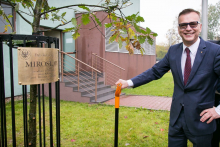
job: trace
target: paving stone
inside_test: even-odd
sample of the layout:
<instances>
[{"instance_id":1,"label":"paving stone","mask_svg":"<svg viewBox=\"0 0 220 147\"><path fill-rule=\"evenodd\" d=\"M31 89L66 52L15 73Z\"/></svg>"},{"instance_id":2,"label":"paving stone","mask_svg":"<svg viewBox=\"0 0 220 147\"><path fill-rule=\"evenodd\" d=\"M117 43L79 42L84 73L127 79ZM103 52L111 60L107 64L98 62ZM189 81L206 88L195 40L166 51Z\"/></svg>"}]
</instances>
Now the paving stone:
<instances>
[{"instance_id":1,"label":"paving stone","mask_svg":"<svg viewBox=\"0 0 220 147\"><path fill-rule=\"evenodd\" d=\"M170 111L171 104L172 100L172 98L168 97L150 96L146 96L128 95L124 95L120 97L120 106L136 107L140 107L149 109L162 110L166 110ZM106 101L105 104L114 105L115 103L115 99L113 99Z\"/></svg>"}]
</instances>

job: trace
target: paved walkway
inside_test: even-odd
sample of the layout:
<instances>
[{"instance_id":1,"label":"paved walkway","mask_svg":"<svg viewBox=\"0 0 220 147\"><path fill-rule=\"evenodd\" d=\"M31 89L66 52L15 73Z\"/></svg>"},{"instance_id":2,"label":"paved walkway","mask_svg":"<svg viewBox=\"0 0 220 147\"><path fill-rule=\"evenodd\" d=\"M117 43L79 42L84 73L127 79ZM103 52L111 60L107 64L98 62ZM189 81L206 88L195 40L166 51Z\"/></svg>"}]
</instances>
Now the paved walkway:
<instances>
[{"instance_id":1,"label":"paved walkway","mask_svg":"<svg viewBox=\"0 0 220 147\"><path fill-rule=\"evenodd\" d=\"M136 107L140 107L149 109L162 110L166 110L170 111L170 109L172 98L168 97L149 96L143 96L129 95L125 95L120 97L120 106ZM115 103L115 99L112 99L106 102L104 103L107 104L114 105Z\"/></svg>"}]
</instances>

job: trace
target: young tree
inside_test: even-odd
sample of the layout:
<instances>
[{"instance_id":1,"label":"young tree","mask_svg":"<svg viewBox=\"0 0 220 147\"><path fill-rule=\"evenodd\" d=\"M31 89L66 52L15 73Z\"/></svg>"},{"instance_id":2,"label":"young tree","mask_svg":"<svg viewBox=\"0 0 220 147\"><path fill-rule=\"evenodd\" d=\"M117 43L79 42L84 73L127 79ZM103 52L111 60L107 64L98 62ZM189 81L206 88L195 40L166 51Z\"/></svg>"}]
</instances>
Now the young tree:
<instances>
[{"instance_id":1,"label":"young tree","mask_svg":"<svg viewBox=\"0 0 220 147\"><path fill-rule=\"evenodd\" d=\"M181 42L182 40L178 33L178 19L177 16L173 22L173 27L167 31L166 36L167 40L168 38L169 46L170 46Z\"/></svg>"},{"instance_id":2,"label":"young tree","mask_svg":"<svg viewBox=\"0 0 220 147\"><path fill-rule=\"evenodd\" d=\"M53 7L51 3L47 0L3 0L13 7L18 15L25 20L28 24L32 26L32 33L37 35L40 31L40 23L42 19L55 21L59 21L60 23L59 25L53 28L54 29L67 24L71 22L73 27L67 28L63 31L68 32L73 32L72 38L76 39L80 36L79 32L81 25L87 25L90 21L94 22L96 27L102 25L103 20L99 20L96 16L92 8L98 8L108 13L108 17L103 19L109 19L112 21L104 26L107 27L113 27L114 34L110 37L109 42L117 41L121 48L124 41L126 44L126 48L132 55L135 49L139 49L143 54L143 49L140 44L145 42L147 38L148 43L152 45L154 40L150 37L156 37L158 34L151 32L150 28L143 29L138 26L138 22L144 22L143 18L137 14L133 14L129 16L125 16L121 10L129 3L129 0L105 0L102 4L98 5L80 4L76 4L58 7ZM30 85L30 108L29 113L32 114L32 118L31 118L29 118L29 130L35 133L29 134L29 142L31 142L31 146L36 146L36 120L34 118L36 118L36 103L37 85ZM73 18L70 20L66 20L65 17L67 14L66 12L60 13L59 10L64 9L74 8L75 6L87 12L80 15L82 24L77 24L77 18ZM2 7L0 5L0 14L9 24L5 25L5 32L7 32L9 26L14 31L13 27L9 20L12 15L6 15ZM29 15L33 17L31 21L24 16ZM19 7L25 8L29 13L20 10ZM118 11L121 17L117 17L116 11ZM122 37L122 35L127 34L127 37Z\"/></svg>"},{"instance_id":3,"label":"young tree","mask_svg":"<svg viewBox=\"0 0 220 147\"><path fill-rule=\"evenodd\" d=\"M208 6L208 39L211 40L220 39L220 29L219 31L220 25L220 1L214 5L212 5L212 4Z\"/></svg>"}]
</instances>

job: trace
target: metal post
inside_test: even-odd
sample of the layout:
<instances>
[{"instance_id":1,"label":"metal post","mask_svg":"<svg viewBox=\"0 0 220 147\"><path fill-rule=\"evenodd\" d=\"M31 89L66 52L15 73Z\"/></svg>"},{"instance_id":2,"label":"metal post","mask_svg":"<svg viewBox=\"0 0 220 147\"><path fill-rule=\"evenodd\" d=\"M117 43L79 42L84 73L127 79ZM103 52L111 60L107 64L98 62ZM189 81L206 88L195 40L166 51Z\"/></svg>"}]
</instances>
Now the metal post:
<instances>
[{"instance_id":1,"label":"metal post","mask_svg":"<svg viewBox=\"0 0 220 147\"><path fill-rule=\"evenodd\" d=\"M202 38L205 40L207 40L208 26L208 0L202 0Z\"/></svg>"},{"instance_id":2,"label":"metal post","mask_svg":"<svg viewBox=\"0 0 220 147\"><path fill-rule=\"evenodd\" d=\"M105 63L104 66L104 71L103 69L104 77L104 84L107 85L107 78L106 65L107 64L104 60L103 62Z\"/></svg>"},{"instance_id":3,"label":"metal post","mask_svg":"<svg viewBox=\"0 0 220 147\"><path fill-rule=\"evenodd\" d=\"M78 77L78 92L79 90L79 85L80 87L79 83L80 85L79 81L79 77L80 79L79 74L79 61L77 65L78 65L77 71Z\"/></svg>"},{"instance_id":4,"label":"metal post","mask_svg":"<svg viewBox=\"0 0 220 147\"><path fill-rule=\"evenodd\" d=\"M50 124L50 146L52 147L53 145L53 124L52 109L52 92L51 83L49 83L49 110Z\"/></svg>"},{"instance_id":5,"label":"metal post","mask_svg":"<svg viewBox=\"0 0 220 147\"><path fill-rule=\"evenodd\" d=\"M6 120L5 103L5 94L4 77L4 66L3 62L4 64L3 55L3 47L2 40L0 40L0 89L1 87L0 94L0 107L1 115L0 119L1 123L1 136L0 140L1 140L0 144L2 147L7 146L7 135L6 124Z\"/></svg>"},{"instance_id":6,"label":"metal post","mask_svg":"<svg viewBox=\"0 0 220 147\"><path fill-rule=\"evenodd\" d=\"M27 147L28 147L28 133L27 118L27 86L25 85L22 86L23 94L23 118L24 132L24 146Z\"/></svg>"},{"instance_id":7,"label":"metal post","mask_svg":"<svg viewBox=\"0 0 220 147\"><path fill-rule=\"evenodd\" d=\"M44 84L42 84L42 100L43 114L43 137L44 143L44 147L46 146L46 132L45 129L46 131L45 127L46 129L45 124L45 103L44 90Z\"/></svg>"},{"instance_id":8,"label":"metal post","mask_svg":"<svg viewBox=\"0 0 220 147\"><path fill-rule=\"evenodd\" d=\"M60 85L59 87L60 83L59 78L58 81L54 84L56 84L55 91L56 89L56 137L57 141L56 144L57 142L57 147L60 147ZM55 46L55 48L59 48L59 39L56 39ZM59 59L59 53L57 58ZM59 66L58 69L59 71Z\"/></svg>"},{"instance_id":9,"label":"metal post","mask_svg":"<svg viewBox=\"0 0 220 147\"><path fill-rule=\"evenodd\" d=\"M52 147L53 145L53 117L52 114L53 116L52 111L52 90L51 83L49 83L49 110L50 124L50 146ZM49 38L48 44L48 48L51 48L51 41Z\"/></svg>"},{"instance_id":10,"label":"metal post","mask_svg":"<svg viewBox=\"0 0 220 147\"><path fill-rule=\"evenodd\" d=\"M57 147L58 147L62 146L60 144L60 85L59 87L60 84L59 79L56 83L56 128L57 142Z\"/></svg>"},{"instance_id":11,"label":"metal post","mask_svg":"<svg viewBox=\"0 0 220 147\"><path fill-rule=\"evenodd\" d=\"M93 66L93 57L94 55L92 53L92 68ZM93 78L93 68L92 70L92 80Z\"/></svg>"},{"instance_id":12,"label":"metal post","mask_svg":"<svg viewBox=\"0 0 220 147\"><path fill-rule=\"evenodd\" d=\"M115 130L114 143L114 147L118 147L118 126L119 120L118 122L119 118L118 120L119 116L119 108L115 108Z\"/></svg>"},{"instance_id":13,"label":"metal post","mask_svg":"<svg viewBox=\"0 0 220 147\"><path fill-rule=\"evenodd\" d=\"M94 73L96 73L95 78L95 102L97 102L97 71Z\"/></svg>"},{"instance_id":14,"label":"metal post","mask_svg":"<svg viewBox=\"0 0 220 147\"><path fill-rule=\"evenodd\" d=\"M13 36L10 35L9 45L10 61L10 79L11 95L11 106L12 122L12 135L13 143L13 147L16 147L16 135L15 131L16 133L15 124L15 115L14 100L14 83L13 68L13 57L12 42Z\"/></svg>"},{"instance_id":15,"label":"metal post","mask_svg":"<svg viewBox=\"0 0 220 147\"><path fill-rule=\"evenodd\" d=\"M115 130L114 143L114 147L118 147L118 129L119 115L119 107L120 103L119 105L120 100L121 86L123 85L119 84L118 83L115 93Z\"/></svg>"},{"instance_id":16,"label":"metal post","mask_svg":"<svg viewBox=\"0 0 220 147\"><path fill-rule=\"evenodd\" d=\"M40 89L40 84L38 84L38 107L39 111L38 109L39 113L39 146L42 147L42 141L41 128L41 102Z\"/></svg>"}]
</instances>

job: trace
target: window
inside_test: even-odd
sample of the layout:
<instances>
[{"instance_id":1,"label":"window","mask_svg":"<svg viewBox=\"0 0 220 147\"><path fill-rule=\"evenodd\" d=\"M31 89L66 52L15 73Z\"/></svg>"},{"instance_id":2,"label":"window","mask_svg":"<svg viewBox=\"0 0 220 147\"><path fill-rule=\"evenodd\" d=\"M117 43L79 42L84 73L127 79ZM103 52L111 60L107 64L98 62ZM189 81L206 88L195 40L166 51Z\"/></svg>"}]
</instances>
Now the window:
<instances>
[{"instance_id":1,"label":"window","mask_svg":"<svg viewBox=\"0 0 220 147\"><path fill-rule=\"evenodd\" d=\"M1 3L1 7L2 7L6 15L13 15L13 11L12 7L6 4ZM10 24L6 22L2 16L0 16L0 33L2 33L6 30L4 30L5 26L6 25ZM8 31L4 33L11 33L12 31L12 29L8 27ZM13 18L9 18L9 20L13 26Z\"/></svg>"},{"instance_id":2,"label":"window","mask_svg":"<svg viewBox=\"0 0 220 147\"><path fill-rule=\"evenodd\" d=\"M105 42L105 51L110 52L116 52L125 53L129 53L126 49L126 47L125 49L126 44L127 43L123 42L121 50L119 47L118 43L116 42L115 41L109 44L109 39L114 32L112 31L110 31L114 28L112 27L109 28L105 28L105 37L106 35ZM144 49L145 50L144 55L155 55L155 40L153 44L154 45L150 45L147 41L147 40L142 44L141 45ZM135 49L134 54L141 54L140 51L136 50ZM126 37L126 35L122 35L122 37Z\"/></svg>"}]
</instances>

